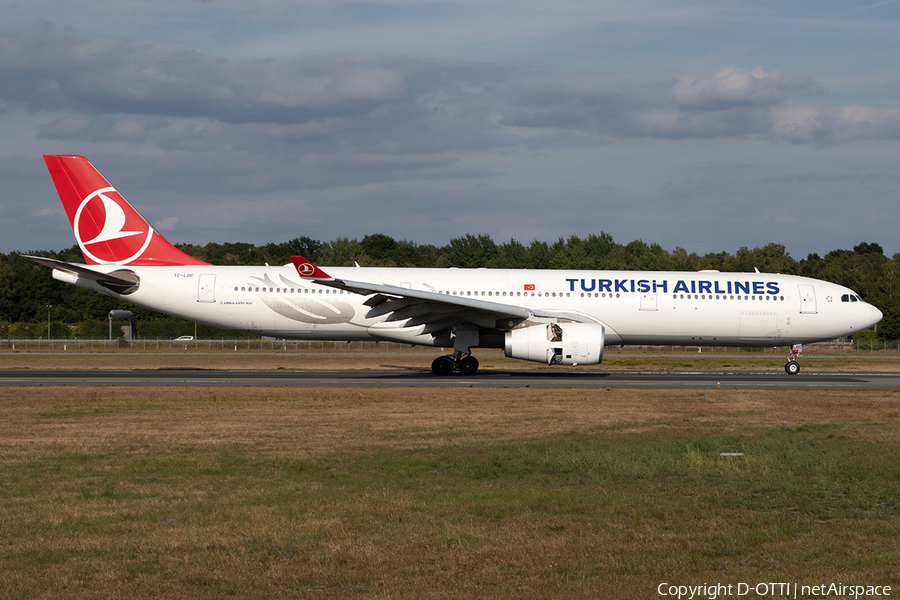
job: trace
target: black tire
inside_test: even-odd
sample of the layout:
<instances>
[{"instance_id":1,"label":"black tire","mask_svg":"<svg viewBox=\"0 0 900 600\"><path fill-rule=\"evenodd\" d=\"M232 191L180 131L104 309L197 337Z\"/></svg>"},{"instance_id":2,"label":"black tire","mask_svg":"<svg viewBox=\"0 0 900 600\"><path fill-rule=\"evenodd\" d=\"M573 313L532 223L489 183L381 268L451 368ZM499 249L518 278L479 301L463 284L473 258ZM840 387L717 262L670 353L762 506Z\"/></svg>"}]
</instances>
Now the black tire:
<instances>
[{"instance_id":1,"label":"black tire","mask_svg":"<svg viewBox=\"0 0 900 600\"><path fill-rule=\"evenodd\" d=\"M440 376L446 376L453 372L453 360L446 356L440 356L434 360L431 367L433 374Z\"/></svg>"},{"instance_id":2,"label":"black tire","mask_svg":"<svg viewBox=\"0 0 900 600\"><path fill-rule=\"evenodd\" d=\"M799 373L800 369L800 365L796 361L790 360L792 361L787 362L785 366L785 372L790 375L795 375Z\"/></svg>"},{"instance_id":3,"label":"black tire","mask_svg":"<svg viewBox=\"0 0 900 600\"><path fill-rule=\"evenodd\" d=\"M472 356L469 356L462 359L458 362L458 368L461 375L473 375L478 371L479 364L476 358Z\"/></svg>"}]
</instances>

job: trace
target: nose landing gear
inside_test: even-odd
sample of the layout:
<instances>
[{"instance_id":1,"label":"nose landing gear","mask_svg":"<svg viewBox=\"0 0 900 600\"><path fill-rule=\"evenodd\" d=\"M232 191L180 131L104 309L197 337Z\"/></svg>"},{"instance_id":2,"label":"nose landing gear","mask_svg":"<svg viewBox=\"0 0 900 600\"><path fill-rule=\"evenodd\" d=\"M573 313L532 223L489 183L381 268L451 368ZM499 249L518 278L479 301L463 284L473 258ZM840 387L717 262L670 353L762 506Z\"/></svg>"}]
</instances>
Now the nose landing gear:
<instances>
[{"instance_id":1,"label":"nose landing gear","mask_svg":"<svg viewBox=\"0 0 900 600\"><path fill-rule=\"evenodd\" d=\"M786 373L792 375L798 374L800 370L800 366L796 359L797 359L802 351L802 344L796 344L791 347L790 355L784 368Z\"/></svg>"}]
</instances>

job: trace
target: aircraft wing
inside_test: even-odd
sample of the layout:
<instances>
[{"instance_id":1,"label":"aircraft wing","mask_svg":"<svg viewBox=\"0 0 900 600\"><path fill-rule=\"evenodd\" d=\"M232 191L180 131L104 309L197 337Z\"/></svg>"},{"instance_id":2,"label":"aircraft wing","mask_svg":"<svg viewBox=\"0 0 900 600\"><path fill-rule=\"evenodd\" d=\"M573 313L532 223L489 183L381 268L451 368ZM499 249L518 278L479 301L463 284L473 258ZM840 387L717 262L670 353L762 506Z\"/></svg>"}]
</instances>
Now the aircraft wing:
<instances>
[{"instance_id":1,"label":"aircraft wing","mask_svg":"<svg viewBox=\"0 0 900 600\"><path fill-rule=\"evenodd\" d=\"M387 321L406 321L406 327L426 325L424 333L434 333L460 323L470 323L493 329L508 330L529 319L542 316L529 309L508 304L403 287L389 284L354 281L332 277L302 257L294 256L292 261L300 276L304 279L357 294L372 296L363 303L371 308L365 316L371 318L388 315Z\"/></svg>"},{"instance_id":2,"label":"aircraft wing","mask_svg":"<svg viewBox=\"0 0 900 600\"><path fill-rule=\"evenodd\" d=\"M119 293L132 289L139 281L137 275L130 271L119 271L108 274L92 270L84 265L69 263L49 258L26 255L19 255L23 258L49 268L76 276L75 277L94 281L106 288Z\"/></svg>"}]
</instances>

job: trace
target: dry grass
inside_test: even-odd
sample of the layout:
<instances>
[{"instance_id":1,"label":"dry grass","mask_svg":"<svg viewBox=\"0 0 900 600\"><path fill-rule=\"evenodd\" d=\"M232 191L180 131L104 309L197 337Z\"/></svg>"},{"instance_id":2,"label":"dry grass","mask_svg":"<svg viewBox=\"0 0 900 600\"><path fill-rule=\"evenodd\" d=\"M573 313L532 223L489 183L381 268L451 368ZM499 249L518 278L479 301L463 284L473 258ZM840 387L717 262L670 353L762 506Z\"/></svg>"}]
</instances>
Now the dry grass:
<instances>
[{"instance_id":1,"label":"dry grass","mask_svg":"<svg viewBox=\"0 0 900 600\"><path fill-rule=\"evenodd\" d=\"M900 466L900 393L529 389L179 388L0 388L0 598L300 598L651 598L662 581L685 584L749 581L848 582L897 586L900 572ZM721 451L744 451L743 458L720 458Z\"/></svg>"},{"instance_id":2,"label":"dry grass","mask_svg":"<svg viewBox=\"0 0 900 600\"><path fill-rule=\"evenodd\" d=\"M0 369L47 368L132 369L175 368L221 369L281 369L330 370L391 368L429 370L433 359L448 350L423 347L402 347L370 349L351 349L342 344L300 352L292 350L282 351L227 351L207 353L203 342L198 342L197 351L177 350L162 353L146 352L75 353L1 350L0 355ZM506 358L500 349L481 349L476 352L483 368L506 370L546 370L649 371L653 370L782 371L785 361L785 352L742 352L737 349L707 349L702 353L637 351L631 348L606 348L602 365L583 367L549 367L545 364ZM800 358L804 370L853 372L900 370L900 355L887 353L856 354L849 351L841 353L807 353Z\"/></svg>"}]
</instances>

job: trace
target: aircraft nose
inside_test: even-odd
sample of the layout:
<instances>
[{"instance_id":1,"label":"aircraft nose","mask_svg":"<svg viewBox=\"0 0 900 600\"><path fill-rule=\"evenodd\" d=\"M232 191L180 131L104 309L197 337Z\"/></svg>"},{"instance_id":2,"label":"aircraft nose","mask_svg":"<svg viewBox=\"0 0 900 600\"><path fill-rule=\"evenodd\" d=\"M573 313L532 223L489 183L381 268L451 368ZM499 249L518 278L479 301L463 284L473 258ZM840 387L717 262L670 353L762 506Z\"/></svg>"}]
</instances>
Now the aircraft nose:
<instances>
[{"instance_id":1,"label":"aircraft nose","mask_svg":"<svg viewBox=\"0 0 900 600\"><path fill-rule=\"evenodd\" d=\"M883 314L880 310L875 307L870 305L870 320L873 325L881 321Z\"/></svg>"}]
</instances>

